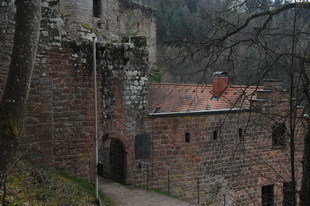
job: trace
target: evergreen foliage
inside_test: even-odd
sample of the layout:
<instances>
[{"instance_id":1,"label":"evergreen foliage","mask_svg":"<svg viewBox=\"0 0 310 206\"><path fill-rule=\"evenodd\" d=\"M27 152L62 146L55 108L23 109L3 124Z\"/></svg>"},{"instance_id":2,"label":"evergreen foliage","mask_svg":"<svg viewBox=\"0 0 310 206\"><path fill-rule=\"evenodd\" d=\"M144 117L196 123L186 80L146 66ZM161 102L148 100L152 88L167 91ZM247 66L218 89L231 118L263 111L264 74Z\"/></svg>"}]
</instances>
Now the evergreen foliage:
<instances>
[{"instance_id":1,"label":"evergreen foliage","mask_svg":"<svg viewBox=\"0 0 310 206\"><path fill-rule=\"evenodd\" d=\"M137 27L138 21L130 11L128 14L127 12L125 23L124 21L125 27L125 31L123 32L119 31L118 34L119 36L124 37L132 37L137 36L140 31Z\"/></svg>"}]
</instances>

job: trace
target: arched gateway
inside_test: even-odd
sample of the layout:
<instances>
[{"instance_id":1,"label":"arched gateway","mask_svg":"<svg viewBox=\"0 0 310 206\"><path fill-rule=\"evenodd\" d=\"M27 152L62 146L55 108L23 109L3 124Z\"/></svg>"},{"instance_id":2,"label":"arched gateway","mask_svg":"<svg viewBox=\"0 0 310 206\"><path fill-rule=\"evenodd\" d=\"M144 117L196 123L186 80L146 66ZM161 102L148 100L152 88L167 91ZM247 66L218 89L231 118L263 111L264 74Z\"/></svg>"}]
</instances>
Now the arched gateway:
<instances>
[{"instance_id":1,"label":"arched gateway","mask_svg":"<svg viewBox=\"0 0 310 206\"><path fill-rule=\"evenodd\" d=\"M100 150L99 155L99 160L102 164L102 175L103 177L111 179L122 184L125 184L128 177L130 176L128 172L128 154L126 141L123 140L123 138L117 138L121 135L106 134L103 138L103 143Z\"/></svg>"}]
</instances>

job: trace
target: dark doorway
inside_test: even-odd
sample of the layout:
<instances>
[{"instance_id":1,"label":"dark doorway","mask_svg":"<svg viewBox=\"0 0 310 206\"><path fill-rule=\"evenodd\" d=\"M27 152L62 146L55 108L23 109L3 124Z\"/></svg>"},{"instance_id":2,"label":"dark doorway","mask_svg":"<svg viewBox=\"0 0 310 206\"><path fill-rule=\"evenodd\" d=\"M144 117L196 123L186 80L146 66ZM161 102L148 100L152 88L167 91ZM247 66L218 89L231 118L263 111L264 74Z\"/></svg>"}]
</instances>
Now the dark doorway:
<instances>
[{"instance_id":1,"label":"dark doorway","mask_svg":"<svg viewBox=\"0 0 310 206\"><path fill-rule=\"evenodd\" d=\"M121 141L117 139L110 139L106 141L105 141L102 148L100 158L100 162L102 162L103 166L103 177L108 178L120 183L123 184L125 183L125 179L126 171L125 173L126 163L126 157L123 145Z\"/></svg>"},{"instance_id":2,"label":"dark doorway","mask_svg":"<svg viewBox=\"0 0 310 206\"><path fill-rule=\"evenodd\" d=\"M120 140L116 139L112 139L111 141L110 156L110 170L112 179L120 183L124 183L125 178L124 177L124 171L125 155L124 151L123 146Z\"/></svg>"},{"instance_id":3,"label":"dark doorway","mask_svg":"<svg viewBox=\"0 0 310 206\"><path fill-rule=\"evenodd\" d=\"M274 185L266 185L268 186L263 186L262 189L262 206L274 206Z\"/></svg>"}]
</instances>

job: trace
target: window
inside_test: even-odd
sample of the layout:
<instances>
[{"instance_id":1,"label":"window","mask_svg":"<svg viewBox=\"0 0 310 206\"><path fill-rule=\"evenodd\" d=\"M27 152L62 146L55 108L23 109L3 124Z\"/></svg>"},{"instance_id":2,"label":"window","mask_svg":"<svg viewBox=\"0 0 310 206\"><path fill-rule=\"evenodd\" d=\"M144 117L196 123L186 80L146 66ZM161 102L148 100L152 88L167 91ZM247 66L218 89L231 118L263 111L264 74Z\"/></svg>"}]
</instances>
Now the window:
<instances>
[{"instance_id":1,"label":"window","mask_svg":"<svg viewBox=\"0 0 310 206\"><path fill-rule=\"evenodd\" d=\"M185 133L185 142L188 142L189 144L190 140L190 133Z\"/></svg>"},{"instance_id":2,"label":"window","mask_svg":"<svg viewBox=\"0 0 310 206\"><path fill-rule=\"evenodd\" d=\"M100 17L101 13L101 0L93 0L93 13L94 17Z\"/></svg>"},{"instance_id":3,"label":"window","mask_svg":"<svg viewBox=\"0 0 310 206\"><path fill-rule=\"evenodd\" d=\"M292 206L293 198L292 200L293 195L292 188L292 182L284 182L283 185L283 206Z\"/></svg>"},{"instance_id":4,"label":"window","mask_svg":"<svg viewBox=\"0 0 310 206\"><path fill-rule=\"evenodd\" d=\"M286 132L286 128L284 123L278 123L272 126L272 146L284 146L285 144L284 140L284 136Z\"/></svg>"},{"instance_id":5,"label":"window","mask_svg":"<svg viewBox=\"0 0 310 206\"><path fill-rule=\"evenodd\" d=\"M216 130L214 131L213 132L213 140L217 140L218 135L218 131Z\"/></svg>"},{"instance_id":6,"label":"window","mask_svg":"<svg viewBox=\"0 0 310 206\"><path fill-rule=\"evenodd\" d=\"M121 17L117 16L117 23L118 29L119 31L121 27L120 24L120 18ZM156 108L157 108L157 107L156 106Z\"/></svg>"},{"instance_id":7,"label":"window","mask_svg":"<svg viewBox=\"0 0 310 206\"><path fill-rule=\"evenodd\" d=\"M110 20L106 19L106 27L105 25L106 30L109 30L109 21Z\"/></svg>"},{"instance_id":8,"label":"window","mask_svg":"<svg viewBox=\"0 0 310 206\"><path fill-rule=\"evenodd\" d=\"M262 206L273 206L274 204L274 194L273 189L274 191L274 185L266 185L268 186L263 186L262 189Z\"/></svg>"},{"instance_id":9,"label":"window","mask_svg":"<svg viewBox=\"0 0 310 206\"><path fill-rule=\"evenodd\" d=\"M240 142L243 141L243 129L241 128L239 128L238 131L239 140Z\"/></svg>"}]
</instances>

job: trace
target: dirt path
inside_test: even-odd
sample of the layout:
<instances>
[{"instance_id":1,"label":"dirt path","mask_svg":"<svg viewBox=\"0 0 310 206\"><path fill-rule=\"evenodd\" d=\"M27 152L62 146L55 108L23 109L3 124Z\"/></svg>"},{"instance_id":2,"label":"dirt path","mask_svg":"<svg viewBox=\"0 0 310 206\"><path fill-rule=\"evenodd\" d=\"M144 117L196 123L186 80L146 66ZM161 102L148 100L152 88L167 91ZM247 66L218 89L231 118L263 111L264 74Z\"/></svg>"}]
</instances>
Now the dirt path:
<instances>
[{"instance_id":1,"label":"dirt path","mask_svg":"<svg viewBox=\"0 0 310 206\"><path fill-rule=\"evenodd\" d=\"M131 186L126 186L101 178L100 179L100 189L108 196L109 196L116 206L195 206L195 204L190 203L170 197L153 192L141 189Z\"/></svg>"}]
</instances>

